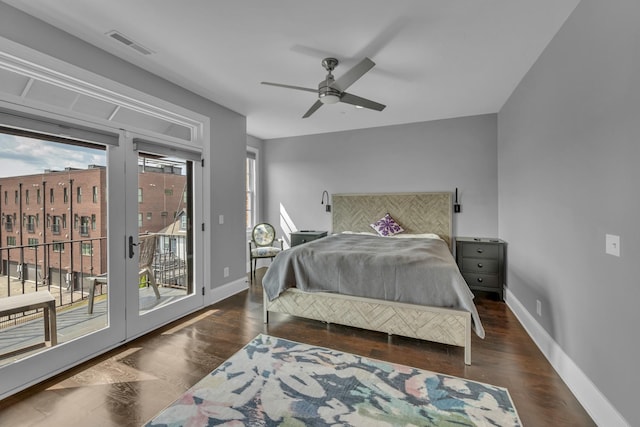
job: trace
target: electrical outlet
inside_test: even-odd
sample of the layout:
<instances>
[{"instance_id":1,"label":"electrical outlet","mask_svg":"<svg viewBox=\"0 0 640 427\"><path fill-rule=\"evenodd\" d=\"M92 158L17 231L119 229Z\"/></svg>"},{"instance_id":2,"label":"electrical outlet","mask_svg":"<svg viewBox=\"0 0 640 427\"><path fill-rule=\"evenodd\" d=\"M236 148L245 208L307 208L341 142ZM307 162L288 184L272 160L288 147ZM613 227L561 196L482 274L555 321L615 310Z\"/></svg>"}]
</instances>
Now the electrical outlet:
<instances>
[{"instance_id":1,"label":"electrical outlet","mask_svg":"<svg viewBox=\"0 0 640 427\"><path fill-rule=\"evenodd\" d=\"M229 275L229 267L225 267L224 270L224 277L228 277Z\"/></svg>"},{"instance_id":2,"label":"electrical outlet","mask_svg":"<svg viewBox=\"0 0 640 427\"><path fill-rule=\"evenodd\" d=\"M538 316L541 316L542 307L541 302L540 300L536 300L536 312Z\"/></svg>"},{"instance_id":3,"label":"electrical outlet","mask_svg":"<svg viewBox=\"0 0 640 427\"><path fill-rule=\"evenodd\" d=\"M620 257L620 236L614 235L606 234L605 241L605 250L606 254L609 254L615 256Z\"/></svg>"}]
</instances>

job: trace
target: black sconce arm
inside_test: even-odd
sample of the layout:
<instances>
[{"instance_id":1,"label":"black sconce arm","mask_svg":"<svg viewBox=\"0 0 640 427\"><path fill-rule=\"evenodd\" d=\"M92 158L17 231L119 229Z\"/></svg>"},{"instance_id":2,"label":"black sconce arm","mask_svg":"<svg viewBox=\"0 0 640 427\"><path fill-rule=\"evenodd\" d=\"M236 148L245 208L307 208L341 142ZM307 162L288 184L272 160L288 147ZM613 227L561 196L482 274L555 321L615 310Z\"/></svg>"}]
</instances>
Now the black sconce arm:
<instances>
[{"instance_id":1,"label":"black sconce arm","mask_svg":"<svg viewBox=\"0 0 640 427\"><path fill-rule=\"evenodd\" d=\"M325 208L326 212L331 212L330 198L329 194L325 189L322 194L321 205L325 204L325 194L326 196L326 206Z\"/></svg>"}]
</instances>

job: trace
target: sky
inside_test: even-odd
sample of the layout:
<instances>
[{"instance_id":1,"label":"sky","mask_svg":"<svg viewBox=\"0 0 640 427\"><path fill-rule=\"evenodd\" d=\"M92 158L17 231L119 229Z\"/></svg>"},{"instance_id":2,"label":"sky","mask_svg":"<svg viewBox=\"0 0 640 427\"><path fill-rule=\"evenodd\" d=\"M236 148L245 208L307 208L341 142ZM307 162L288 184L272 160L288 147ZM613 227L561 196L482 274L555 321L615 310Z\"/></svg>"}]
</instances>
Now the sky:
<instances>
[{"instance_id":1,"label":"sky","mask_svg":"<svg viewBox=\"0 0 640 427\"><path fill-rule=\"evenodd\" d=\"M83 169L92 164L106 167L106 151L23 137L0 133L0 177L39 174L43 173L45 169L62 170L67 167Z\"/></svg>"}]
</instances>

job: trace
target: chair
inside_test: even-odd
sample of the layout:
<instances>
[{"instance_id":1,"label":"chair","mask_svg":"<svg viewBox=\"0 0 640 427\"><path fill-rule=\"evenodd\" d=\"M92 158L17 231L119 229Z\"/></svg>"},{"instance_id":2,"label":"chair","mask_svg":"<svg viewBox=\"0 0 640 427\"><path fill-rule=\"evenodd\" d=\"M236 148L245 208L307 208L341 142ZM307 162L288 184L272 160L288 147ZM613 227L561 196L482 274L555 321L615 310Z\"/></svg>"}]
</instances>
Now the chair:
<instances>
[{"instance_id":1,"label":"chair","mask_svg":"<svg viewBox=\"0 0 640 427\"><path fill-rule=\"evenodd\" d=\"M156 298L157 299L161 299L157 284L155 280L154 273L152 266L155 254L156 244L156 236L154 235L139 236L139 279L136 285L138 286L143 276L147 276L147 283L150 283L153 288ZM93 279L93 283L89 290L88 307L88 313L92 315L94 306L94 299L96 287L103 284L108 284L108 277L107 273L89 278Z\"/></svg>"},{"instance_id":2,"label":"chair","mask_svg":"<svg viewBox=\"0 0 640 427\"><path fill-rule=\"evenodd\" d=\"M143 276L146 276L148 281L153 288L157 299L160 299L160 294L156 283L152 266L155 254L156 246L156 235L147 235L139 237L139 276L141 280Z\"/></svg>"},{"instance_id":3,"label":"chair","mask_svg":"<svg viewBox=\"0 0 640 427\"><path fill-rule=\"evenodd\" d=\"M277 239L281 247L274 246L275 237L276 233L274 228L271 224L265 223L260 223L255 226L252 231L251 239L249 242L250 267L251 271L251 278L255 278L255 274L257 263L257 259L264 258L270 258L271 260L279 253L283 250L283 243L282 239Z\"/></svg>"}]
</instances>

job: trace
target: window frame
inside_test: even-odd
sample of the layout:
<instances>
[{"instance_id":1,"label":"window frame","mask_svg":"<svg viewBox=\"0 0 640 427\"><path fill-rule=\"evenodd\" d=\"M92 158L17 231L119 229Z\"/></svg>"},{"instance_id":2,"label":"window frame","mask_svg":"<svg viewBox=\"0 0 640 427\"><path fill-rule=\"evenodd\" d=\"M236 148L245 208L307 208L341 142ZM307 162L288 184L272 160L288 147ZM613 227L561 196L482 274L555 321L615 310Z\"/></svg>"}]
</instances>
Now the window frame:
<instances>
[{"instance_id":1,"label":"window frame","mask_svg":"<svg viewBox=\"0 0 640 427\"><path fill-rule=\"evenodd\" d=\"M251 231L258 221L259 213L259 150L252 147L247 147L247 151L245 163L245 223L247 231Z\"/></svg>"}]
</instances>

